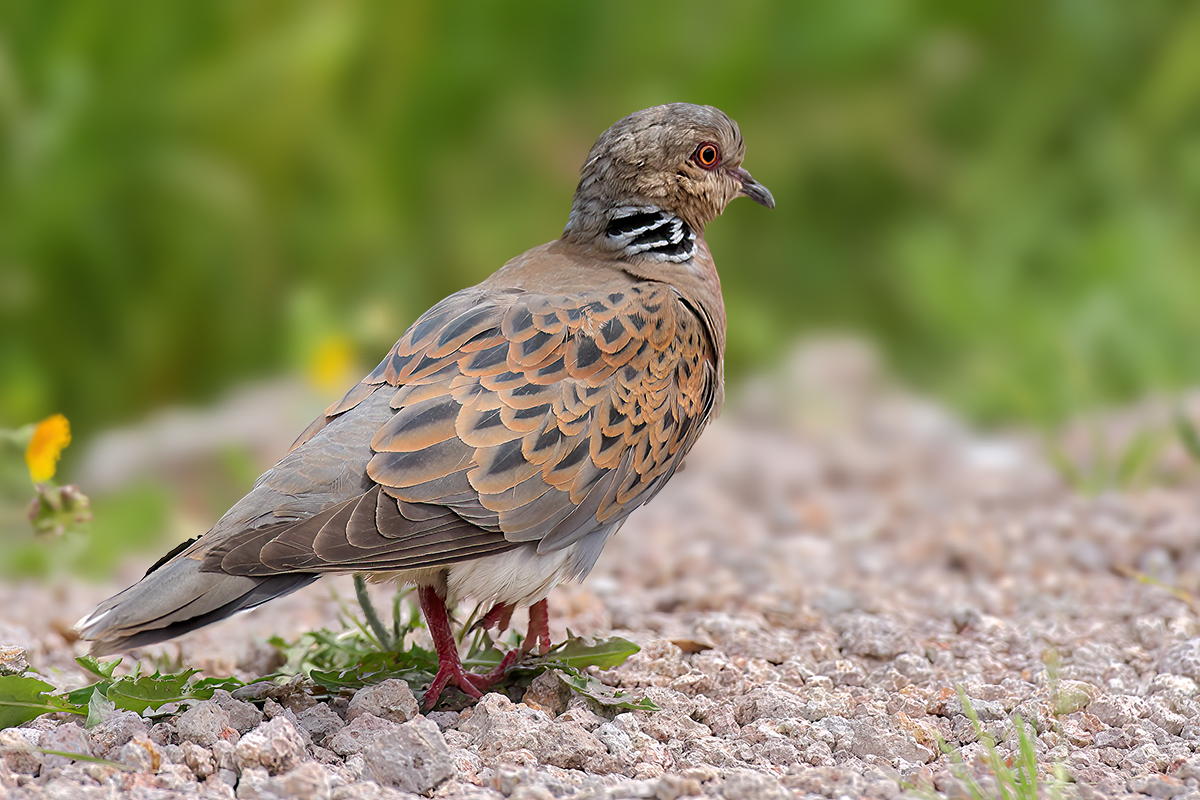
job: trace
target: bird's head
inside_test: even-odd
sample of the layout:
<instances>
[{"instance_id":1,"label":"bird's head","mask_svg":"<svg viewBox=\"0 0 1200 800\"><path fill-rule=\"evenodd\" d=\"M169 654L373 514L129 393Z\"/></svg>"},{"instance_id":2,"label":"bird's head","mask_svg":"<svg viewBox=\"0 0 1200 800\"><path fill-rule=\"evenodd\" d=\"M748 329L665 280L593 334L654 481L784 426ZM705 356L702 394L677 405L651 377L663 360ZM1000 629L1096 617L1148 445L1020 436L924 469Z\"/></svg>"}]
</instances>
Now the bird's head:
<instances>
[{"instance_id":1,"label":"bird's head","mask_svg":"<svg viewBox=\"0 0 1200 800\"><path fill-rule=\"evenodd\" d=\"M627 207L654 207L681 218L697 232L721 213L729 202L743 195L767 207L774 208L773 195L741 166L746 148L736 123L717 108L676 102L643 110L621 119L597 139L584 164L573 204L568 236L574 227L582 234L602 230L612 210Z\"/></svg>"}]
</instances>

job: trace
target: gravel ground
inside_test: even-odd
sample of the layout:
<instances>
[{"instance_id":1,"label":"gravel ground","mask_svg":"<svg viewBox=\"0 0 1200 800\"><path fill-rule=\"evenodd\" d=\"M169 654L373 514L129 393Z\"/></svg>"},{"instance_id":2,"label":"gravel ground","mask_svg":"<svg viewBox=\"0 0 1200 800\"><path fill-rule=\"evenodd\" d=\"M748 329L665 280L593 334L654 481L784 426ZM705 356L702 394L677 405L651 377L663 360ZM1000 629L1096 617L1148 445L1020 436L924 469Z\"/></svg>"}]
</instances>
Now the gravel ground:
<instances>
[{"instance_id":1,"label":"gravel ground","mask_svg":"<svg viewBox=\"0 0 1200 800\"><path fill-rule=\"evenodd\" d=\"M551 594L552 633L618 633L644 648L621 667L600 674L604 682L650 696L661 711L617 713L565 692L549 675L537 681L520 704L493 693L470 709L421 715L406 684L390 681L327 704L284 691L260 708L225 695L157 723L126 712L90 730L50 716L0 734L0 796L35 797L389 798L419 795L450 798L727 798L968 796L967 774L988 782L982 744L958 694L959 686L1003 755L1017 751L1016 714L1027 720L1044 779L1059 765L1068 797L1200 797L1200 631L1188 593L1200 586L1198 481L1180 478L1181 453L1163 452L1156 488L1084 498L1065 487L1033 439L1017 435L981 437L938 408L885 386L866 352L845 343L803 350L782 373L745 388L739 404L709 430L671 485L612 540L590 579ZM334 619L328 583L147 653L181 653L182 663L249 679L274 667L267 635L293 636ZM82 682L71 660L85 649L60 635L112 587L0 586L0 644L24 647L32 663L60 687ZM95 755L134 766L133 773L21 748L23 744ZM939 740L959 749L958 758L941 752Z\"/></svg>"}]
</instances>

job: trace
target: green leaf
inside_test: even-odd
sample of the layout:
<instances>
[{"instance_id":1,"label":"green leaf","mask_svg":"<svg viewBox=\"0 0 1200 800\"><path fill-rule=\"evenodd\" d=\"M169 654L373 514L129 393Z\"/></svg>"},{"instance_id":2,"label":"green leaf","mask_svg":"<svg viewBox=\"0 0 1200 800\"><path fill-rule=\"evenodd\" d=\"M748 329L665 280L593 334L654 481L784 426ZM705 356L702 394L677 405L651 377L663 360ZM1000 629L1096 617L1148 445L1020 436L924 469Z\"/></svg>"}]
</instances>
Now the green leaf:
<instances>
[{"instance_id":1,"label":"green leaf","mask_svg":"<svg viewBox=\"0 0 1200 800\"><path fill-rule=\"evenodd\" d=\"M113 672L123 659L119 658L109 662L103 663L93 656L89 655L76 657L77 664L90 673L107 681L114 681Z\"/></svg>"},{"instance_id":2,"label":"green leaf","mask_svg":"<svg viewBox=\"0 0 1200 800\"><path fill-rule=\"evenodd\" d=\"M414 647L404 652L379 652L369 653L356 663L344 669L324 670L312 669L308 676L316 683L328 691L339 691L343 689L355 689L378 683L391 678L403 679L413 686L428 684L437 670L437 659L434 654L421 648Z\"/></svg>"},{"instance_id":3,"label":"green leaf","mask_svg":"<svg viewBox=\"0 0 1200 800\"><path fill-rule=\"evenodd\" d=\"M565 665L555 670L556 676L574 691L587 697L601 705L629 710L658 711L658 706L647 698L635 699L626 692L604 684L595 678Z\"/></svg>"},{"instance_id":4,"label":"green leaf","mask_svg":"<svg viewBox=\"0 0 1200 800\"><path fill-rule=\"evenodd\" d=\"M563 663L576 669L583 669L590 666L594 666L600 669L609 669L619 666L631 656L640 651L640 647L624 638L615 636L601 639L586 637L577 637L569 635L567 640L552 648L546 656L548 661Z\"/></svg>"},{"instance_id":5,"label":"green leaf","mask_svg":"<svg viewBox=\"0 0 1200 800\"><path fill-rule=\"evenodd\" d=\"M46 749L37 747L31 749L46 755L62 756L77 761L98 764L110 767L121 771L130 772L136 772L137 768L126 764L97 757L88 754L65 751Z\"/></svg>"},{"instance_id":6,"label":"green leaf","mask_svg":"<svg viewBox=\"0 0 1200 800\"><path fill-rule=\"evenodd\" d=\"M85 726L89 730L110 718L115 714L116 710L115 704L105 696L101 690L93 690L87 705L87 718Z\"/></svg>"},{"instance_id":7,"label":"green leaf","mask_svg":"<svg viewBox=\"0 0 1200 800\"><path fill-rule=\"evenodd\" d=\"M55 688L47 683L36 678L20 676L0 676L0 729L16 726L47 713L64 712L83 714L80 709L69 704L61 697L51 695Z\"/></svg>"},{"instance_id":8,"label":"green leaf","mask_svg":"<svg viewBox=\"0 0 1200 800\"><path fill-rule=\"evenodd\" d=\"M166 704L182 702L188 700L205 700L211 698L212 688L196 689L187 685L191 677L197 673L198 669L190 669L183 672L171 675L159 675L121 678L113 683L105 693L108 699L114 703L116 707L142 714L148 709L156 710Z\"/></svg>"},{"instance_id":9,"label":"green leaf","mask_svg":"<svg viewBox=\"0 0 1200 800\"><path fill-rule=\"evenodd\" d=\"M100 681L77 689L70 692L63 696L69 704L81 707L86 707L90 702L92 696L95 691L105 692L111 684L111 681Z\"/></svg>"},{"instance_id":10,"label":"green leaf","mask_svg":"<svg viewBox=\"0 0 1200 800\"><path fill-rule=\"evenodd\" d=\"M222 689L231 693L235 690L243 687L247 685L244 681L232 676L224 678L208 677L195 682L192 686L193 693L208 691L211 697L212 690Z\"/></svg>"}]
</instances>

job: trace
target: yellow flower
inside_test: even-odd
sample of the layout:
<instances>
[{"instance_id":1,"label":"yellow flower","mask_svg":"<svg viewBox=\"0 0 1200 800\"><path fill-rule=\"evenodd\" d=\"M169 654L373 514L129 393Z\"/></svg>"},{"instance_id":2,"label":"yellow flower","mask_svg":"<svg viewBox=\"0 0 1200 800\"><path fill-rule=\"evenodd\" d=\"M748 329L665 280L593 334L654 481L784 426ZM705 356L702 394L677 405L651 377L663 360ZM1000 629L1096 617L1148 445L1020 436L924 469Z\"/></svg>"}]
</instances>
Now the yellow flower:
<instances>
[{"instance_id":1,"label":"yellow flower","mask_svg":"<svg viewBox=\"0 0 1200 800\"><path fill-rule=\"evenodd\" d=\"M32 480L36 483L41 483L49 480L54 476L61 453L71 441L70 427L67 418L61 414L56 414L38 423L26 449L25 458Z\"/></svg>"},{"instance_id":2,"label":"yellow flower","mask_svg":"<svg viewBox=\"0 0 1200 800\"><path fill-rule=\"evenodd\" d=\"M355 362L355 354L353 344L346 338L335 334L326 337L319 343L308 364L308 376L311 383L321 391L330 391L344 387L353 377L353 369Z\"/></svg>"}]
</instances>

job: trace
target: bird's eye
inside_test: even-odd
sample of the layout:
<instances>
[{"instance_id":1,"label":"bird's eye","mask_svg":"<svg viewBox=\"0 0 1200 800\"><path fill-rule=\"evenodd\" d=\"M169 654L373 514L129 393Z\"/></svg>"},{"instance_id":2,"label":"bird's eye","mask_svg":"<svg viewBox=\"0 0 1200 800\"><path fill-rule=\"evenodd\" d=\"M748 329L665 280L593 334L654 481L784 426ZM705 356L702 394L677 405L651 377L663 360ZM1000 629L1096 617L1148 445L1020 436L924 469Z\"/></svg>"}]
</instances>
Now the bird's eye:
<instances>
[{"instance_id":1,"label":"bird's eye","mask_svg":"<svg viewBox=\"0 0 1200 800\"><path fill-rule=\"evenodd\" d=\"M705 169L711 170L716 167L720 159L720 148L715 144L710 142L700 143L693 156L695 163Z\"/></svg>"}]
</instances>

